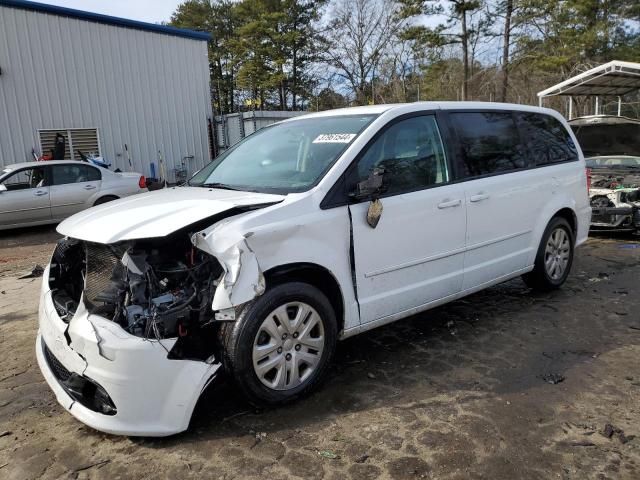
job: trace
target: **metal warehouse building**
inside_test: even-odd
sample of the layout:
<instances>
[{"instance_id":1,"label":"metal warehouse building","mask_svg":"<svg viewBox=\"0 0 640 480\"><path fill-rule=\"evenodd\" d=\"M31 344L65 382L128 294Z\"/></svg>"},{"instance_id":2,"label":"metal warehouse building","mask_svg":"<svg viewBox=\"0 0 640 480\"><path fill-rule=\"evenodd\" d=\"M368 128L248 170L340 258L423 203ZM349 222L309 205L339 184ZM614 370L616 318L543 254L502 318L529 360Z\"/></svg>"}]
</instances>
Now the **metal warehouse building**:
<instances>
[{"instance_id":1,"label":"metal warehouse building","mask_svg":"<svg viewBox=\"0 0 640 480\"><path fill-rule=\"evenodd\" d=\"M14 0L0 0L0 166L32 160L32 149L38 154L50 152L58 132L66 139L66 158L79 159L79 153L100 155L112 164L111 169L130 170L129 157L134 170L150 176L152 162L159 174L158 157L163 157L169 182L173 180L175 171L184 161L191 174L210 160L209 122L212 118L207 50L208 34L106 16L31 2Z\"/></svg>"}]
</instances>

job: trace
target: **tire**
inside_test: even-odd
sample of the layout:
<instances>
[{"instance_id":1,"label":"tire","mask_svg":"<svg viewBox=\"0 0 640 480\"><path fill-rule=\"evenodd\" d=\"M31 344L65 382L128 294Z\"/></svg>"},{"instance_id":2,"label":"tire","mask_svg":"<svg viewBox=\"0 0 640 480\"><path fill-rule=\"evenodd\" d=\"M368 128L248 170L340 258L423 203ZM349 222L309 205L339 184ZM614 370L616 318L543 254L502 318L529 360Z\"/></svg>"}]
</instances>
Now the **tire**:
<instances>
[{"instance_id":1,"label":"tire","mask_svg":"<svg viewBox=\"0 0 640 480\"><path fill-rule=\"evenodd\" d=\"M337 324L334 311L327 297L315 287L302 282L291 282L276 285L246 306L235 321L222 324L219 335L222 348L222 359L225 370L251 403L257 406L274 406L291 402L308 394L321 382L334 355L337 338ZM295 323L298 318L302 319L296 329ZM288 321L288 328L282 320Z\"/></svg>"},{"instance_id":2,"label":"tire","mask_svg":"<svg viewBox=\"0 0 640 480\"><path fill-rule=\"evenodd\" d=\"M114 196L105 196L98 199L94 202L94 206L100 205L118 199L118 197Z\"/></svg>"},{"instance_id":3,"label":"tire","mask_svg":"<svg viewBox=\"0 0 640 480\"><path fill-rule=\"evenodd\" d=\"M533 270L522 277L527 286L537 291L546 292L560 288L568 277L573 262L575 243L573 230L565 219L560 217L554 217L549 223L543 235L536 257Z\"/></svg>"}]
</instances>

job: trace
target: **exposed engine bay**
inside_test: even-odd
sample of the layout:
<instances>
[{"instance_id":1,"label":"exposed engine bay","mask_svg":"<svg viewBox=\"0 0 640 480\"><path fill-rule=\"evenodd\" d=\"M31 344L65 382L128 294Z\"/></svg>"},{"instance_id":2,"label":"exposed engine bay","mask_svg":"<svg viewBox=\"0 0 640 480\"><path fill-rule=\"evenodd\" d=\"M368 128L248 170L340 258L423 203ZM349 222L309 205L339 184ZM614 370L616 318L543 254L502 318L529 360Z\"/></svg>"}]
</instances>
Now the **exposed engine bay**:
<instances>
[{"instance_id":1,"label":"exposed engine bay","mask_svg":"<svg viewBox=\"0 0 640 480\"><path fill-rule=\"evenodd\" d=\"M597 228L636 231L640 231L640 176L636 173L608 171L598 172L592 171L591 186L589 193L591 206L593 210L592 219L592 227Z\"/></svg>"},{"instance_id":2,"label":"exposed engine bay","mask_svg":"<svg viewBox=\"0 0 640 480\"><path fill-rule=\"evenodd\" d=\"M59 241L51 262L49 282L55 307L61 319L69 323L82 300L88 312L112 320L130 334L147 339L179 338L169 354L169 358L186 358L204 360L211 355L215 337L213 312L211 306L216 287L223 270L215 258L193 246L184 231L164 238L128 241L107 245L67 238Z\"/></svg>"}]
</instances>

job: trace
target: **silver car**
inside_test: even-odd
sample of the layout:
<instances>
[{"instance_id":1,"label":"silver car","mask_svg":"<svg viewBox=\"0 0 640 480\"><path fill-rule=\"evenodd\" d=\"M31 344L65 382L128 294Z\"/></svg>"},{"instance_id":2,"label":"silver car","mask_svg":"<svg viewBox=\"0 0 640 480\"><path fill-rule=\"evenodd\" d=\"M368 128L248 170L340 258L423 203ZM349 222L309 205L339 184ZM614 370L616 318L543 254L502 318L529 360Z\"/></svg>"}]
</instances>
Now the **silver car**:
<instances>
[{"instance_id":1,"label":"silver car","mask_svg":"<svg viewBox=\"0 0 640 480\"><path fill-rule=\"evenodd\" d=\"M46 162L31 162L8 165L0 173L0 230L18 227L56 223L86 208L120 198L147 191L145 177L138 173L129 172L117 173L85 163L77 161L50 161Z\"/></svg>"}]
</instances>

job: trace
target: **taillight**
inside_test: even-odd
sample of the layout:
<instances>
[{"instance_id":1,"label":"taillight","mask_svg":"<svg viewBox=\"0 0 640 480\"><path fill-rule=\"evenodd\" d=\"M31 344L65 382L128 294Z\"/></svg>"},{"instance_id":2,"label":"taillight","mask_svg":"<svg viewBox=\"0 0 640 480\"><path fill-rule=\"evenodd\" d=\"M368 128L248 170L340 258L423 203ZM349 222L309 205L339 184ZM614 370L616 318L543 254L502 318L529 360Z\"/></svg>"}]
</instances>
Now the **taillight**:
<instances>
[{"instance_id":1,"label":"taillight","mask_svg":"<svg viewBox=\"0 0 640 480\"><path fill-rule=\"evenodd\" d=\"M144 176L140 176L139 182L138 184L141 189L147 188L146 181L145 177Z\"/></svg>"},{"instance_id":2,"label":"taillight","mask_svg":"<svg viewBox=\"0 0 640 480\"><path fill-rule=\"evenodd\" d=\"M586 176L587 190L589 191L591 187L592 174L591 169L592 168L586 168Z\"/></svg>"}]
</instances>

